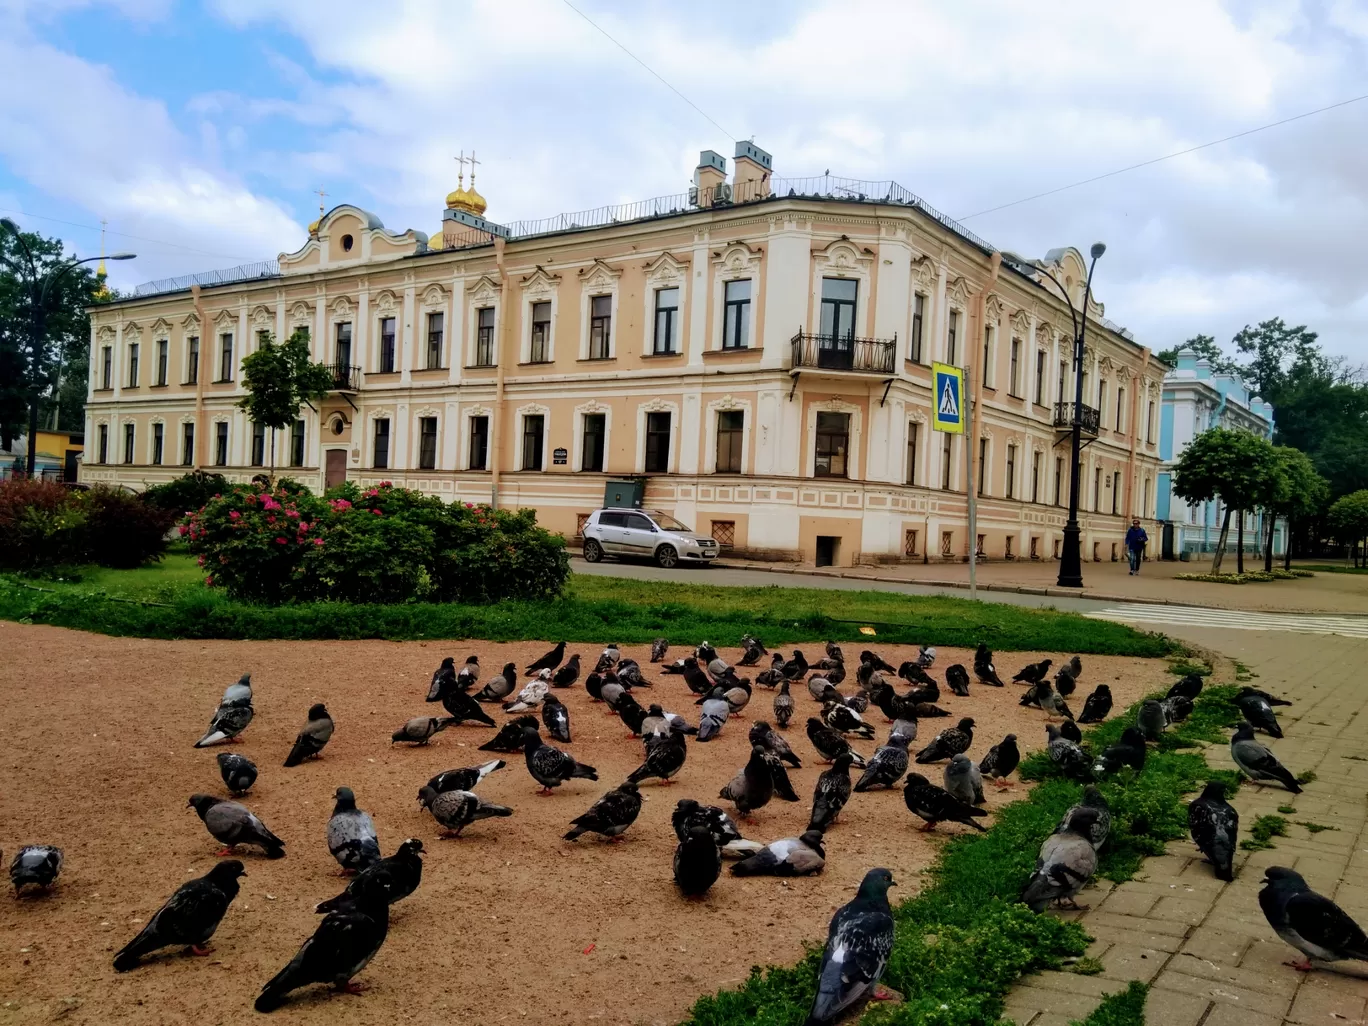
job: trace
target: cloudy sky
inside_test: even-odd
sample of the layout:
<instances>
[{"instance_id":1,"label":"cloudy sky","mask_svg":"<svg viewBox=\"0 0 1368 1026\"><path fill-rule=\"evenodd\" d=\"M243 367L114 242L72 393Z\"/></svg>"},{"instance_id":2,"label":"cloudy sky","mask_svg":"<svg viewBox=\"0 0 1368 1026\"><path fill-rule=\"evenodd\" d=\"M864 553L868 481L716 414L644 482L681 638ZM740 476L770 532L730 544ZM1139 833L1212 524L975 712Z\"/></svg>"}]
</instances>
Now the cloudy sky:
<instances>
[{"instance_id":1,"label":"cloudy sky","mask_svg":"<svg viewBox=\"0 0 1368 1026\"><path fill-rule=\"evenodd\" d=\"M314 189L375 211L389 227L435 230L460 150L479 152L479 187L501 223L683 191L704 147L731 156L736 138L751 138L774 154L776 174L893 179L1002 248L1036 256L1057 245L1108 242L1095 287L1109 314L1157 349L1202 331L1225 341L1244 324L1277 315L1318 330L1331 351L1368 363L1368 100L1067 191L1000 209L1006 203L1368 93L1368 3L1361 1L1060 0L1047 6L988 0L821 0L762 3L566 0L213 0L201 6L170 0L0 0L0 210L32 229L61 237L81 255L98 252L100 219L108 219L111 249L136 249L137 261L111 267L117 286L269 257L298 247L318 207ZM685 102L602 34L607 32L698 107Z\"/></svg>"}]
</instances>

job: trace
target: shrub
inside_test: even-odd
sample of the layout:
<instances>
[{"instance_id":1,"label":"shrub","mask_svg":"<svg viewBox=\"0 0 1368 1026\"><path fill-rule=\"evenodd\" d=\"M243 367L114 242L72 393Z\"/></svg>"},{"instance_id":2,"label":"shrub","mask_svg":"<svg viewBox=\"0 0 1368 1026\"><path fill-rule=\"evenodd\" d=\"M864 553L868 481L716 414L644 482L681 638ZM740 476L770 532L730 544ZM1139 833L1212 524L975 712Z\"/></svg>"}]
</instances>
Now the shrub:
<instances>
[{"instance_id":1,"label":"shrub","mask_svg":"<svg viewBox=\"0 0 1368 1026\"><path fill-rule=\"evenodd\" d=\"M178 517L190 511L198 510L217 495L227 492L231 487L224 475L197 470L165 483L150 487L141 493L140 498L147 504L174 514Z\"/></svg>"},{"instance_id":2,"label":"shrub","mask_svg":"<svg viewBox=\"0 0 1368 1026\"><path fill-rule=\"evenodd\" d=\"M140 496L98 484L87 492L72 492L72 503L84 510L85 559L107 567L132 568L160 559L167 547L167 534L176 523L177 513L144 502Z\"/></svg>"},{"instance_id":3,"label":"shrub","mask_svg":"<svg viewBox=\"0 0 1368 1026\"><path fill-rule=\"evenodd\" d=\"M68 490L60 484L19 478L0 482L0 567L29 570L42 567L93 562L116 568L131 568L159 558L166 548L166 534L176 521L174 515L147 505L132 494L101 486L85 491Z\"/></svg>"}]
</instances>

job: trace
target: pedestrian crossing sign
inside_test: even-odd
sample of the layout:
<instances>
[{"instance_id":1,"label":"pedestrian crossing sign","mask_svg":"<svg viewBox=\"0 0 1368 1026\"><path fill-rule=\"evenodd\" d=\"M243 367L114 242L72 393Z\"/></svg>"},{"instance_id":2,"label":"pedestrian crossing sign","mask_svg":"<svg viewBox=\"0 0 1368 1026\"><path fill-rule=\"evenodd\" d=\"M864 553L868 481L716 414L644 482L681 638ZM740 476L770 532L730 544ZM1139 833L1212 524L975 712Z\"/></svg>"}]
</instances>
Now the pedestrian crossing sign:
<instances>
[{"instance_id":1,"label":"pedestrian crossing sign","mask_svg":"<svg viewBox=\"0 0 1368 1026\"><path fill-rule=\"evenodd\" d=\"M963 372L960 368L936 362L932 366L933 395L932 399L933 429L940 432L962 434L964 430L963 395Z\"/></svg>"}]
</instances>

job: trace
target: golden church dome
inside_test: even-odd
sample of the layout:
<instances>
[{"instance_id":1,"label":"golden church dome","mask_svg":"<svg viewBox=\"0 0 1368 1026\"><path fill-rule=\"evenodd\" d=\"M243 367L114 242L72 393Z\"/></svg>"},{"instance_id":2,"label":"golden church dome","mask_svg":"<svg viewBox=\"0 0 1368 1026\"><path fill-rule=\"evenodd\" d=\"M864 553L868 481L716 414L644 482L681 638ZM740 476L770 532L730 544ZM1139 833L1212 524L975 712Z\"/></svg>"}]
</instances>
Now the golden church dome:
<instances>
[{"instance_id":1,"label":"golden church dome","mask_svg":"<svg viewBox=\"0 0 1368 1026\"><path fill-rule=\"evenodd\" d=\"M428 246L429 250L440 251L443 247L444 225L429 237Z\"/></svg>"},{"instance_id":2,"label":"golden church dome","mask_svg":"<svg viewBox=\"0 0 1368 1026\"><path fill-rule=\"evenodd\" d=\"M308 230L307 228L309 236L317 236L321 221L321 217L308 224Z\"/></svg>"},{"instance_id":3,"label":"golden church dome","mask_svg":"<svg viewBox=\"0 0 1368 1026\"><path fill-rule=\"evenodd\" d=\"M459 209L470 210L470 193L466 190L462 184L458 188L447 195L445 201L447 209Z\"/></svg>"},{"instance_id":4,"label":"golden church dome","mask_svg":"<svg viewBox=\"0 0 1368 1026\"><path fill-rule=\"evenodd\" d=\"M487 208L487 203L483 196L475 189L472 175L472 184L467 193L468 210L478 216L482 216L485 212Z\"/></svg>"}]
</instances>

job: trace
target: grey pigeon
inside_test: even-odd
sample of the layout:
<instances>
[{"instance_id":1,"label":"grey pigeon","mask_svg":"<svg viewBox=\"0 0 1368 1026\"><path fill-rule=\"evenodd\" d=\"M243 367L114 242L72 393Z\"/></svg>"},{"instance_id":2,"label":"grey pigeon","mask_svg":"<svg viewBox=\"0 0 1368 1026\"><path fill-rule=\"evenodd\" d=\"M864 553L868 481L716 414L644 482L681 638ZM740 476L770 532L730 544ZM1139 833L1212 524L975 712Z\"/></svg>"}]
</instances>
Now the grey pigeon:
<instances>
[{"instance_id":1,"label":"grey pigeon","mask_svg":"<svg viewBox=\"0 0 1368 1026\"><path fill-rule=\"evenodd\" d=\"M667 639L663 638L657 638L652 642L650 656L650 663L659 663L665 656L669 647L669 643Z\"/></svg>"},{"instance_id":2,"label":"grey pigeon","mask_svg":"<svg viewBox=\"0 0 1368 1026\"><path fill-rule=\"evenodd\" d=\"M893 732L885 744L876 749L864 772L854 786L855 791L864 792L873 787L893 788L908 769L910 759L908 747L912 739L903 734Z\"/></svg>"},{"instance_id":3,"label":"grey pigeon","mask_svg":"<svg viewBox=\"0 0 1368 1026\"><path fill-rule=\"evenodd\" d=\"M403 742L418 745L425 745L438 733L450 726L455 721L451 718L429 717L412 717L398 730L393 733L391 743Z\"/></svg>"},{"instance_id":4,"label":"grey pigeon","mask_svg":"<svg viewBox=\"0 0 1368 1026\"><path fill-rule=\"evenodd\" d=\"M238 681L225 689L220 702L220 706L246 705L251 703L253 696L250 672L242 674Z\"/></svg>"},{"instance_id":5,"label":"grey pigeon","mask_svg":"<svg viewBox=\"0 0 1368 1026\"><path fill-rule=\"evenodd\" d=\"M1255 740L1253 727L1246 722L1240 724L1232 738L1231 755L1238 768L1252 781L1258 785L1275 782L1294 794L1301 793L1302 789L1291 772L1281 765L1270 749Z\"/></svg>"},{"instance_id":6,"label":"grey pigeon","mask_svg":"<svg viewBox=\"0 0 1368 1026\"><path fill-rule=\"evenodd\" d=\"M934 664L937 653L935 646L920 645L917 660L918 664L924 669L929 668Z\"/></svg>"},{"instance_id":7,"label":"grey pigeon","mask_svg":"<svg viewBox=\"0 0 1368 1026\"><path fill-rule=\"evenodd\" d=\"M673 873L676 884L686 896L695 897L706 893L717 879L721 870L721 852L708 827L704 824L696 823L689 828L687 836L679 842L673 857Z\"/></svg>"},{"instance_id":8,"label":"grey pigeon","mask_svg":"<svg viewBox=\"0 0 1368 1026\"><path fill-rule=\"evenodd\" d=\"M972 744L974 719L966 717L961 719L956 727L943 730L923 749L916 755L915 760L918 764L926 764L950 759L953 755L967 751Z\"/></svg>"},{"instance_id":9,"label":"grey pigeon","mask_svg":"<svg viewBox=\"0 0 1368 1026\"><path fill-rule=\"evenodd\" d=\"M468 692L478 683L480 674L479 660L477 654L468 656L466 662L456 674L455 681L456 689L462 692ZM422 844L416 841L413 843Z\"/></svg>"},{"instance_id":10,"label":"grey pigeon","mask_svg":"<svg viewBox=\"0 0 1368 1026\"><path fill-rule=\"evenodd\" d=\"M638 817L644 800L635 782L629 780L604 794L583 814L572 821L572 828L562 839L574 841L584 833L592 831L617 841Z\"/></svg>"},{"instance_id":11,"label":"grey pigeon","mask_svg":"<svg viewBox=\"0 0 1368 1026\"><path fill-rule=\"evenodd\" d=\"M334 731L334 723L323 703L317 703L310 707L306 724L299 734L284 764L287 767L299 766L305 759L318 757L330 739Z\"/></svg>"},{"instance_id":12,"label":"grey pigeon","mask_svg":"<svg viewBox=\"0 0 1368 1026\"><path fill-rule=\"evenodd\" d=\"M776 721L781 728L786 728L795 710L795 703L790 693L790 684L789 680L783 680L773 700L773 708Z\"/></svg>"},{"instance_id":13,"label":"grey pigeon","mask_svg":"<svg viewBox=\"0 0 1368 1026\"><path fill-rule=\"evenodd\" d=\"M1154 699L1146 699L1142 704L1137 716L1137 723L1147 741L1158 741L1167 727L1168 722L1161 703Z\"/></svg>"},{"instance_id":14,"label":"grey pigeon","mask_svg":"<svg viewBox=\"0 0 1368 1026\"><path fill-rule=\"evenodd\" d=\"M9 867L11 881L17 894L24 886L35 886L45 890L50 888L60 873L64 860L64 854L61 848L44 844L22 846L16 853Z\"/></svg>"},{"instance_id":15,"label":"grey pigeon","mask_svg":"<svg viewBox=\"0 0 1368 1026\"><path fill-rule=\"evenodd\" d=\"M579 763L570 755L543 742L533 727L524 733L524 748L526 764L530 774L541 786L540 795L550 795L553 788L558 787L567 780L574 778L598 780L595 767Z\"/></svg>"},{"instance_id":16,"label":"grey pigeon","mask_svg":"<svg viewBox=\"0 0 1368 1026\"><path fill-rule=\"evenodd\" d=\"M499 674L489 679L475 696L476 700L482 702L501 702L512 693L517 684L518 676L516 664L510 662L505 664Z\"/></svg>"},{"instance_id":17,"label":"grey pigeon","mask_svg":"<svg viewBox=\"0 0 1368 1026\"><path fill-rule=\"evenodd\" d=\"M1193 700L1184 696L1179 695L1163 698L1160 702L1165 714L1166 719L1169 724L1184 722L1194 710L1194 704Z\"/></svg>"},{"instance_id":18,"label":"grey pigeon","mask_svg":"<svg viewBox=\"0 0 1368 1026\"><path fill-rule=\"evenodd\" d=\"M526 684L513 699L502 704L504 711L510 713L522 712L537 708L545 698L550 688L549 676L551 671L543 670L542 675Z\"/></svg>"},{"instance_id":19,"label":"grey pigeon","mask_svg":"<svg viewBox=\"0 0 1368 1026\"><path fill-rule=\"evenodd\" d=\"M824 761L833 761L838 756L845 753L850 753L855 765L864 768L866 764L862 756L853 750L849 742L843 735L829 727L816 717L810 717L807 722L807 734L814 747Z\"/></svg>"},{"instance_id":20,"label":"grey pigeon","mask_svg":"<svg viewBox=\"0 0 1368 1026\"><path fill-rule=\"evenodd\" d=\"M546 727L549 735L555 740L565 743L571 743L570 723L568 707L553 694L548 693L544 701L541 712L542 721Z\"/></svg>"},{"instance_id":21,"label":"grey pigeon","mask_svg":"<svg viewBox=\"0 0 1368 1026\"><path fill-rule=\"evenodd\" d=\"M867 740L873 740L875 735L873 726L864 722L861 716L854 709L842 702L829 702L824 706L823 717L828 726L845 734Z\"/></svg>"},{"instance_id":22,"label":"grey pigeon","mask_svg":"<svg viewBox=\"0 0 1368 1026\"><path fill-rule=\"evenodd\" d=\"M1047 753L1051 761L1067 775L1075 779L1088 780L1092 777L1091 760L1078 744L1063 737L1058 727L1052 724L1047 724Z\"/></svg>"},{"instance_id":23,"label":"grey pigeon","mask_svg":"<svg viewBox=\"0 0 1368 1026\"><path fill-rule=\"evenodd\" d=\"M831 768L820 774L814 788L813 803L808 829L824 833L839 815L848 801L852 792L850 773L852 758L850 753L843 753L836 758Z\"/></svg>"},{"instance_id":24,"label":"grey pigeon","mask_svg":"<svg viewBox=\"0 0 1368 1026\"><path fill-rule=\"evenodd\" d=\"M392 904L412 894L421 882L423 864L420 856L424 849L423 842L415 838L409 838L402 842L394 855L378 860L352 880L342 894L315 905L314 912L320 914L343 910L356 903L353 895L377 885L383 892L388 903Z\"/></svg>"},{"instance_id":25,"label":"grey pigeon","mask_svg":"<svg viewBox=\"0 0 1368 1026\"><path fill-rule=\"evenodd\" d=\"M453 657L448 656L443 659L438 669L432 674L430 686L424 701L431 702L438 701L445 690L455 685L456 675Z\"/></svg>"},{"instance_id":26,"label":"grey pigeon","mask_svg":"<svg viewBox=\"0 0 1368 1026\"><path fill-rule=\"evenodd\" d=\"M756 721L749 733L749 739L752 744L760 744L783 762L795 768L802 768L801 760L792 750L787 741L781 736L765 721Z\"/></svg>"},{"instance_id":27,"label":"grey pigeon","mask_svg":"<svg viewBox=\"0 0 1368 1026\"><path fill-rule=\"evenodd\" d=\"M893 724L890 730L890 738L896 734L906 738L910 742L916 740L918 732L918 721L914 718L899 718L894 720Z\"/></svg>"},{"instance_id":28,"label":"grey pigeon","mask_svg":"<svg viewBox=\"0 0 1368 1026\"><path fill-rule=\"evenodd\" d=\"M1000 787L1011 786L1006 780L1019 764L1020 755L1016 734L1007 734L999 744L991 746L987 754L979 763L980 773L992 780Z\"/></svg>"},{"instance_id":29,"label":"grey pigeon","mask_svg":"<svg viewBox=\"0 0 1368 1026\"><path fill-rule=\"evenodd\" d=\"M1085 701L1082 714L1076 722L1086 724L1103 722L1111 710L1113 701L1109 686L1105 684L1099 684Z\"/></svg>"},{"instance_id":30,"label":"grey pigeon","mask_svg":"<svg viewBox=\"0 0 1368 1026\"><path fill-rule=\"evenodd\" d=\"M731 716L731 708L721 687L715 687L703 701L697 737L697 741L702 742L709 741L718 735L726 721Z\"/></svg>"},{"instance_id":31,"label":"grey pigeon","mask_svg":"<svg viewBox=\"0 0 1368 1026\"><path fill-rule=\"evenodd\" d=\"M1124 729L1118 742L1105 748L1094 765L1094 772L1100 774L1115 773L1128 766L1138 772L1143 769L1147 756L1147 749L1144 737L1139 727L1130 726Z\"/></svg>"},{"instance_id":32,"label":"grey pigeon","mask_svg":"<svg viewBox=\"0 0 1368 1026\"><path fill-rule=\"evenodd\" d=\"M1331 900L1313 891L1299 873L1283 867L1269 867L1266 871L1258 902L1267 920L1281 939L1308 956L1300 962L1287 964L1306 972L1313 968L1311 959L1326 962L1350 960L1368 961L1368 939L1358 924Z\"/></svg>"},{"instance_id":33,"label":"grey pigeon","mask_svg":"<svg viewBox=\"0 0 1368 1026\"><path fill-rule=\"evenodd\" d=\"M958 753L951 758L944 770L944 785L946 790L961 801L973 805L982 805L984 801L981 773L976 765L963 753Z\"/></svg>"},{"instance_id":34,"label":"grey pigeon","mask_svg":"<svg viewBox=\"0 0 1368 1026\"><path fill-rule=\"evenodd\" d=\"M1083 809L1074 815L1068 828L1049 835L1041 846L1035 871L1023 891L1021 901L1037 912L1042 912L1050 903L1067 901L1079 908L1073 898L1090 880L1097 868L1097 853L1089 837L1093 822L1097 817L1097 810Z\"/></svg>"},{"instance_id":35,"label":"grey pigeon","mask_svg":"<svg viewBox=\"0 0 1368 1026\"><path fill-rule=\"evenodd\" d=\"M752 812L765 806L773 796L774 786L769 765L765 757L766 751L761 745L754 745L746 766L726 785L719 792L719 797L733 802L739 812L749 820Z\"/></svg>"},{"instance_id":36,"label":"grey pigeon","mask_svg":"<svg viewBox=\"0 0 1368 1026\"><path fill-rule=\"evenodd\" d=\"M257 778L258 770L254 763L244 756L236 753L222 752L217 755L216 759L223 781L234 796L241 796L251 789Z\"/></svg>"},{"instance_id":37,"label":"grey pigeon","mask_svg":"<svg viewBox=\"0 0 1368 1026\"><path fill-rule=\"evenodd\" d=\"M241 804L204 794L195 794L189 798L187 805L195 809L210 834L224 845L221 855L231 854L234 847L244 844L256 845L262 848L269 859L284 857L284 842L274 835L255 814Z\"/></svg>"},{"instance_id":38,"label":"grey pigeon","mask_svg":"<svg viewBox=\"0 0 1368 1026\"><path fill-rule=\"evenodd\" d=\"M231 903L239 892L238 878L244 875L243 862L236 860L226 860L217 864L204 876L187 881L179 886L132 941L116 954L113 964L115 971L125 972L137 967L142 957L165 947L184 946L194 955L204 955L209 953L205 945L214 933Z\"/></svg>"},{"instance_id":39,"label":"grey pigeon","mask_svg":"<svg viewBox=\"0 0 1368 1026\"><path fill-rule=\"evenodd\" d=\"M805 1026L828 1026L838 1020L850 1009L874 994L892 951L895 937L895 926L887 896L888 889L895 885L891 873L885 868L874 868L866 874L855 899L837 911L831 922L820 965L817 992Z\"/></svg>"},{"instance_id":40,"label":"grey pigeon","mask_svg":"<svg viewBox=\"0 0 1368 1026\"><path fill-rule=\"evenodd\" d=\"M1252 691L1240 693L1233 701L1239 707L1245 719L1255 728L1275 738L1283 738L1283 733L1271 706L1263 697Z\"/></svg>"},{"instance_id":41,"label":"grey pigeon","mask_svg":"<svg viewBox=\"0 0 1368 1026\"><path fill-rule=\"evenodd\" d=\"M471 791L491 773L506 767L507 763L501 759L487 762L477 766L453 769L441 772L430 779L426 785L439 793L451 790L460 790Z\"/></svg>"},{"instance_id":42,"label":"grey pigeon","mask_svg":"<svg viewBox=\"0 0 1368 1026\"><path fill-rule=\"evenodd\" d=\"M202 748L228 741L239 740L239 736L253 720L254 712L249 696L245 703L221 704L214 714L206 733L195 743L194 748Z\"/></svg>"},{"instance_id":43,"label":"grey pigeon","mask_svg":"<svg viewBox=\"0 0 1368 1026\"><path fill-rule=\"evenodd\" d=\"M353 791L346 786L336 789L334 810L327 824L326 835L329 850L344 871L359 872L381 858L380 846L374 825L369 814L357 808Z\"/></svg>"},{"instance_id":44,"label":"grey pigeon","mask_svg":"<svg viewBox=\"0 0 1368 1026\"><path fill-rule=\"evenodd\" d=\"M675 834L680 841L686 840L695 825L704 825L708 830L720 849L743 839L734 822L723 809L717 806L705 806L692 799L682 799L677 802L671 818Z\"/></svg>"},{"instance_id":45,"label":"grey pigeon","mask_svg":"<svg viewBox=\"0 0 1368 1026\"><path fill-rule=\"evenodd\" d=\"M424 787L419 794L420 802L443 828L443 837L459 837L463 829L475 821L493 817L507 817L513 815L513 810L507 807L484 801L472 791L454 790L438 793L429 787Z\"/></svg>"},{"instance_id":46,"label":"grey pigeon","mask_svg":"<svg viewBox=\"0 0 1368 1026\"><path fill-rule=\"evenodd\" d=\"M1233 860L1236 850L1239 817L1237 811L1225 799L1225 786L1218 781L1208 781L1201 795L1188 805L1188 825L1193 841L1213 866L1216 879L1233 881Z\"/></svg>"},{"instance_id":47,"label":"grey pigeon","mask_svg":"<svg viewBox=\"0 0 1368 1026\"><path fill-rule=\"evenodd\" d=\"M974 818L985 817L988 811L959 800L943 788L931 783L920 773L909 773L904 780L904 801L908 809L925 821L920 829L924 832L931 830L941 821L957 822L984 833L986 828L974 822Z\"/></svg>"},{"instance_id":48,"label":"grey pigeon","mask_svg":"<svg viewBox=\"0 0 1368 1026\"><path fill-rule=\"evenodd\" d=\"M755 876L764 875L788 877L809 875L821 872L825 864L825 853L822 843L822 830L810 828L800 836L781 839L765 846L759 851L732 866L731 873L737 876Z\"/></svg>"},{"instance_id":49,"label":"grey pigeon","mask_svg":"<svg viewBox=\"0 0 1368 1026\"><path fill-rule=\"evenodd\" d=\"M1074 721L1074 716L1063 695L1051 688L1041 696L1039 702L1040 706L1049 716L1064 719L1070 721ZM1044 686L1049 687L1048 681L1043 681Z\"/></svg>"},{"instance_id":50,"label":"grey pigeon","mask_svg":"<svg viewBox=\"0 0 1368 1026\"><path fill-rule=\"evenodd\" d=\"M1054 832L1058 833L1072 829L1087 836L1094 849L1100 851L1109 836L1112 819L1112 814L1108 804L1098 788L1093 785L1086 785L1080 802L1066 810ZM1084 809L1089 810L1089 815L1083 820L1076 819ZM1076 827L1076 822L1085 825Z\"/></svg>"}]
</instances>

